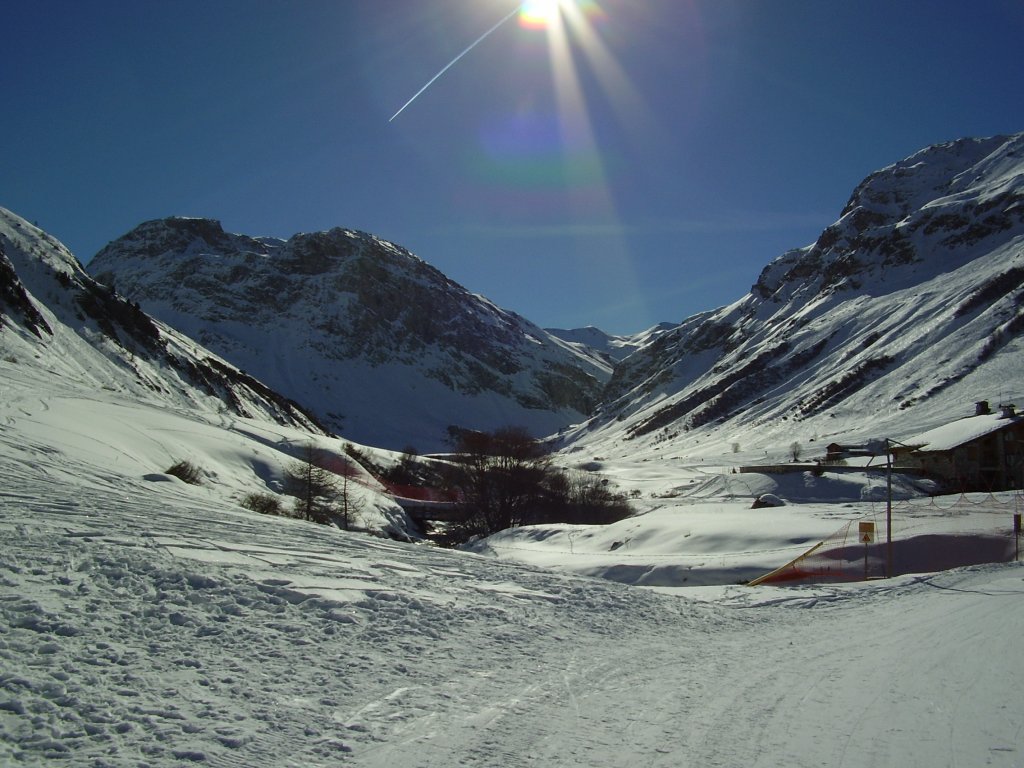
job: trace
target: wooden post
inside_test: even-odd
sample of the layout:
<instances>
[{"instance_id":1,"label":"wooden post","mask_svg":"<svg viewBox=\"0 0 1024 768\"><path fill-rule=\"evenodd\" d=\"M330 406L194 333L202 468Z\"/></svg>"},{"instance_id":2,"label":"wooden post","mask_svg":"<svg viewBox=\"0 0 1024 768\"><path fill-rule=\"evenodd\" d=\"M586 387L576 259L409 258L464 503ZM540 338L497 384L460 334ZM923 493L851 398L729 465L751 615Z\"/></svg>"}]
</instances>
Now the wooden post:
<instances>
[{"instance_id":1,"label":"wooden post","mask_svg":"<svg viewBox=\"0 0 1024 768\"><path fill-rule=\"evenodd\" d=\"M864 544L864 576L865 582L869 577L869 545L875 542L875 523L871 521L861 521L858 526L860 542Z\"/></svg>"}]
</instances>

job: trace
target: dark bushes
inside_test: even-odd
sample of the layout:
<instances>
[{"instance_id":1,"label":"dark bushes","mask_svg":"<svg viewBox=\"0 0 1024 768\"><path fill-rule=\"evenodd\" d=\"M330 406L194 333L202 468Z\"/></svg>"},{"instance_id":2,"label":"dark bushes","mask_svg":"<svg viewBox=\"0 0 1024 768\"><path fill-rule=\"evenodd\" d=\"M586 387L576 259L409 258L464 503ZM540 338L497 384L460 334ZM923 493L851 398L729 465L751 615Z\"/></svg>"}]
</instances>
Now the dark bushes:
<instances>
[{"instance_id":1,"label":"dark bushes","mask_svg":"<svg viewBox=\"0 0 1024 768\"><path fill-rule=\"evenodd\" d=\"M625 495L614 491L606 480L582 471L568 472L552 467L545 447L521 428L507 427L491 433L460 431L456 444L458 462L453 469L450 484L462 501L465 513L462 521L453 525L447 532L453 541L460 542L477 535L489 535L505 529L526 525L548 523L607 524L631 516L632 509Z\"/></svg>"},{"instance_id":2,"label":"dark bushes","mask_svg":"<svg viewBox=\"0 0 1024 768\"><path fill-rule=\"evenodd\" d=\"M186 460L179 460L164 472L167 474L176 477L186 483L193 485L201 485L202 474L200 468L193 463Z\"/></svg>"}]
</instances>

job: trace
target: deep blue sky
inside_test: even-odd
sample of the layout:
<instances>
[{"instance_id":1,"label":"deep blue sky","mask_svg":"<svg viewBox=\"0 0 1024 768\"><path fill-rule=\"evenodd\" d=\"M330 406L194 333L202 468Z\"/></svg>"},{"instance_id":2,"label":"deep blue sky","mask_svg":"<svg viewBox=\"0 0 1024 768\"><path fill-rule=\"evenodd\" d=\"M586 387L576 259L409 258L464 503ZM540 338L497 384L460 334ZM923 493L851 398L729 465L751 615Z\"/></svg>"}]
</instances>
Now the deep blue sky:
<instances>
[{"instance_id":1,"label":"deep blue sky","mask_svg":"<svg viewBox=\"0 0 1024 768\"><path fill-rule=\"evenodd\" d=\"M788 249L808 244L833 221L862 177L935 142L1024 130L1024 4L1018 0L591 0L577 2L590 34L568 38L577 79L560 103L553 85L552 70L565 71L565 56L550 60L547 31L526 28L514 17L463 58L390 124L388 119L432 76L517 5L514 0L29 0L4 3L0 77L0 204L60 237L82 261L143 220L173 215L216 217L229 232L282 236L340 226L368 231L403 245L468 288L547 327L592 325L623 334L720 306L744 295L766 263Z\"/></svg>"}]
</instances>

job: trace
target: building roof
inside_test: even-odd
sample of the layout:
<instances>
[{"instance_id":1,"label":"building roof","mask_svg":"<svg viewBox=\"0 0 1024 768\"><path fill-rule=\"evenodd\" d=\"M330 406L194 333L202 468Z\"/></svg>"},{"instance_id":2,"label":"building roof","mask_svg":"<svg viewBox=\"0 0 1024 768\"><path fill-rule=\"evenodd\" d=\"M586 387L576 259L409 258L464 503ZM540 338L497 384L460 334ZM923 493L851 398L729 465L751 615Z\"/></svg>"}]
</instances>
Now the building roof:
<instances>
[{"instance_id":1,"label":"building roof","mask_svg":"<svg viewBox=\"0 0 1024 768\"><path fill-rule=\"evenodd\" d=\"M935 452L948 451L1010 426L1024 421L1024 417L1020 416L1006 417L1001 414L994 413L964 418L925 432L902 441L905 445L921 451ZM899 446L895 450L901 450Z\"/></svg>"}]
</instances>

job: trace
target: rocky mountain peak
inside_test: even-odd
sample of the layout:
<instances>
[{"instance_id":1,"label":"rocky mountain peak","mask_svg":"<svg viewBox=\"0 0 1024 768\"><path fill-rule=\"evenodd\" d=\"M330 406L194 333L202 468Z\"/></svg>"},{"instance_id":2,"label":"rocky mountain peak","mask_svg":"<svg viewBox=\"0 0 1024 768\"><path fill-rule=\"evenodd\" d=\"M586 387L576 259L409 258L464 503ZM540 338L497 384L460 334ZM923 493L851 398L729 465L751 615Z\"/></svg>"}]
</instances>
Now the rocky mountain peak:
<instances>
[{"instance_id":1,"label":"rocky mountain peak","mask_svg":"<svg viewBox=\"0 0 1024 768\"><path fill-rule=\"evenodd\" d=\"M213 221L169 219L145 224L104 248L88 266L95 278L111 284L157 316L316 411L335 429L361 442L399 448L413 444L441 450L448 427L491 428L516 423L542 436L586 416L595 404L611 365L472 293L402 247L370 234L342 228L295 235L286 241L227 234Z\"/></svg>"},{"instance_id":2,"label":"rocky mountain peak","mask_svg":"<svg viewBox=\"0 0 1024 768\"><path fill-rule=\"evenodd\" d=\"M880 222L897 222L934 201L960 191L974 183L985 182L984 163L993 153L1006 154L1024 138L1022 134L1014 137L1000 136L982 139L966 138L927 147L906 158L869 175L855 189L841 214L841 218L860 209L877 217Z\"/></svg>"},{"instance_id":3,"label":"rocky mountain peak","mask_svg":"<svg viewBox=\"0 0 1024 768\"><path fill-rule=\"evenodd\" d=\"M83 384L128 392L140 397L179 407L210 409L243 417L256 416L314 432L323 432L314 417L270 388L150 317L139 305L89 276L74 256L55 239L6 210L0 208L0 347L9 360L30 359L42 370L50 370L53 375L80 378ZM190 221L185 227L155 227L161 234L186 232L178 242L192 242Z\"/></svg>"},{"instance_id":4,"label":"rocky mountain peak","mask_svg":"<svg viewBox=\"0 0 1024 768\"><path fill-rule=\"evenodd\" d=\"M750 291L755 297L779 303L842 291L857 291L886 272L888 286L899 287L922 271L913 267L926 261L925 271L959 266L972 258L972 249L982 241L1024 222L1022 170L1021 162L1024 134L984 139L964 139L930 147L867 177L855 190L838 220L825 229L813 245L785 253L765 268ZM913 274L900 278L896 275L908 271Z\"/></svg>"},{"instance_id":5,"label":"rocky mountain peak","mask_svg":"<svg viewBox=\"0 0 1024 768\"><path fill-rule=\"evenodd\" d=\"M243 243L238 242L238 238L225 232L220 222L212 219L184 217L170 217L144 222L118 240L124 246L130 246L136 257L155 257L167 253L176 253L182 255L214 249L230 251L245 249L263 253L267 248L256 240L248 240ZM110 244L99 253L105 253Z\"/></svg>"}]
</instances>

